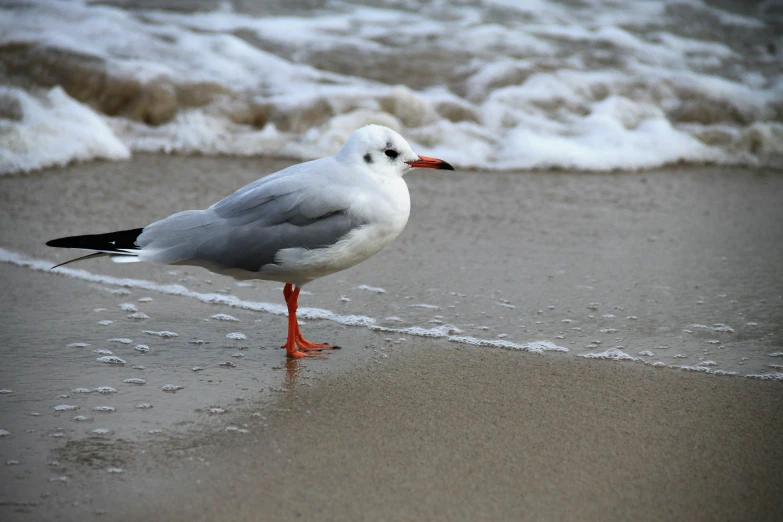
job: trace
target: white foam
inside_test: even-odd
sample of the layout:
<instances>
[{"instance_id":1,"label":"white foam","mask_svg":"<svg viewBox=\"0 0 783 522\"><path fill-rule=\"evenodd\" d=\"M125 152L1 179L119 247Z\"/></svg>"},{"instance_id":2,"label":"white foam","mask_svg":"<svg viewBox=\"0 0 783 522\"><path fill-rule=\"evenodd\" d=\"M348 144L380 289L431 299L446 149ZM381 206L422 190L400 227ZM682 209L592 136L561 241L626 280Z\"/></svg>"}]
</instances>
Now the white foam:
<instances>
[{"instance_id":1,"label":"white foam","mask_svg":"<svg viewBox=\"0 0 783 522\"><path fill-rule=\"evenodd\" d=\"M247 336L243 333L239 332L234 332L226 334L226 338L232 340L246 340Z\"/></svg>"},{"instance_id":2,"label":"white foam","mask_svg":"<svg viewBox=\"0 0 783 522\"><path fill-rule=\"evenodd\" d=\"M169 331L157 331L145 330L142 332L147 334L160 337L167 338L177 337L178 335L177 333Z\"/></svg>"},{"instance_id":3,"label":"white foam","mask_svg":"<svg viewBox=\"0 0 783 522\"><path fill-rule=\"evenodd\" d=\"M111 338L113 339L108 339L107 342L115 342L123 344L130 344L134 341L133 340L128 338Z\"/></svg>"},{"instance_id":4,"label":"white foam","mask_svg":"<svg viewBox=\"0 0 783 522\"><path fill-rule=\"evenodd\" d=\"M504 340L497 340L483 339L470 336L448 336L449 341L478 346L483 346L507 349L525 351L533 353L542 353L546 351L569 352L568 348L563 347L549 341L539 341L520 343Z\"/></svg>"},{"instance_id":5,"label":"white foam","mask_svg":"<svg viewBox=\"0 0 783 522\"><path fill-rule=\"evenodd\" d=\"M226 314L219 313L219 314L212 315L210 318L215 320L222 321L240 321L236 317Z\"/></svg>"},{"instance_id":6,"label":"white foam","mask_svg":"<svg viewBox=\"0 0 783 522\"><path fill-rule=\"evenodd\" d=\"M93 110L69 97L59 86L35 96L15 87L0 86L0 105L17 107L21 118L17 121L0 118L0 174L27 172L51 166L63 166L70 162L98 158L121 160L130 158L130 150L114 134L102 119Z\"/></svg>"},{"instance_id":7,"label":"white foam","mask_svg":"<svg viewBox=\"0 0 783 522\"><path fill-rule=\"evenodd\" d=\"M32 2L4 12L0 27L3 42L29 42L104 64L106 76L175 91L203 82L225 91L201 107L180 107L172 119L154 126L120 117L100 116L56 88L40 96L7 87L26 115L19 121L3 120L22 147L7 148L0 170L26 170L90 157L125 158L129 150L283 156L308 159L333 153L353 129L372 121L403 131L424 154L444 157L464 168L507 169L555 167L602 170L647 168L680 161L756 165L783 154L783 126L775 116L783 85L777 67L760 68L759 63L774 63L775 57L749 44L745 54L726 44L722 26L689 39L678 35L681 23L659 2L584 2L567 6L553 0L526 2L496 0L450 8L442 3L417 3L415 18L405 7L347 7L339 2L325 4L315 13L304 11L286 16L257 13L152 10L132 11L75 0L70 2ZM729 27L745 40L770 28L763 18L737 14L694 0L687 9ZM417 58L434 79L417 90L391 83L408 81L404 62L400 73L390 76L388 63L402 52ZM252 113L255 106L271 121L254 125L233 122L229 115ZM354 76L327 71L347 69L355 71ZM279 56L262 49L278 49Z\"/></svg>"},{"instance_id":8,"label":"white foam","mask_svg":"<svg viewBox=\"0 0 783 522\"><path fill-rule=\"evenodd\" d=\"M758 379L762 380L766 380L783 381L783 372L774 372L776 373L762 374L752 374L746 376L749 378Z\"/></svg>"},{"instance_id":9,"label":"white foam","mask_svg":"<svg viewBox=\"0 0 783 522\"><path fill-rule=\"evenodd\" d=\"M597 353L584 353L577 356L589 359L603 359L619 361L631 361L642 362L643 360L637 357L632 356L617 348L611 348L603 352Z\"/></svg>"},{"instance_id":10,"label":"white foam","mask_svg":"<svg viewBox=\"0 0 783 522\"><path fill-rule=\"evenodd\" d=\"M422 337L442 338L463 332L458 328L450 324L448 325L442 325L428 329L420 327L394 328L372 325L368 328L372 330L384 332L390 332L406 334Z\"/></svg>"},{"instance_id":11,"label":"white foam","mask_svg":"<svg viewBox=\"0 0 783 522\"><path fill-rule=\"evenodd\" d=\"M125 360L119 357L111 355L100 357L95 360L102 363L117 365L122 365L127 364Z\"/></svg>"},{"instance_id":12,"label":"white foam","mask_svg":"<svg viewBox=\"0 0 783 522\"><path fill-rule=\"evenodd\" d=\"M363 284L356 287L359 289L364 290L376 293L386 293L385 289L379 287L375 287Z\"/></svg>"}]
</instances>

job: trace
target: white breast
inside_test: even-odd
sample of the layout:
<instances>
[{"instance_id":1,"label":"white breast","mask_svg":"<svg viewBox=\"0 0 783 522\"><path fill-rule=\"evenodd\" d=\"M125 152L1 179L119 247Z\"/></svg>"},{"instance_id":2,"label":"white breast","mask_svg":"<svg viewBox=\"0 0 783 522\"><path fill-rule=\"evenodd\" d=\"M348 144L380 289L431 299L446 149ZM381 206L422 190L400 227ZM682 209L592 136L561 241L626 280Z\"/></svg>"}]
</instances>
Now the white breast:
<instances>
[{"instance_id":1,"label":"white breast","mask_svg":"<svg viewBox=\"0 0 783 522\"><path fill-rule=\"evenodd\" d=\"M294 283L299 286L315 279L353 266L371 257L379 252L399 235L406 226L410 211L410 200L407 186L402 178L379 178L364 194L359 196L349 210L366 224L350 232L342 239L330 247L311 250L300 248L290 248L279 251L276 257L276 264L263 266L259 274L260 278Z\"/></svg>"}]
</instances>

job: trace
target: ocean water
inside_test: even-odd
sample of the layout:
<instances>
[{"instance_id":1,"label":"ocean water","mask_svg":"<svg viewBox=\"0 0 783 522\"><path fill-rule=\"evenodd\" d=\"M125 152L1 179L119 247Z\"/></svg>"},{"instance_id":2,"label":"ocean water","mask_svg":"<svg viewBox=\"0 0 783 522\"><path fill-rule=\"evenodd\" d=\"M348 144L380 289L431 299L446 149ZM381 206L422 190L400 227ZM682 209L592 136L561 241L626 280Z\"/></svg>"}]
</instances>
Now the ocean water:
<instances>
[{"instance_id":1,"label":"ocean water","mask_svg":"<svg viewBox=\"0 0 783 522\"><path fill-rule=\"evenodd\" d=\"M783 163L783 6L774 0L643 0L627 2L613 0L455 1L400 0L389 2L305 0L237 1L116 0L103 2L10 0L0 4L0 173L22 172L94 158L123 161L136 151L275 156L306 160L334 153L354 128L377 122L398 130L424 153L445 158L460 168L495 169L561 168L603 171L650 168L673 163L700 163L780 167Z\"/></svg>"}]
</instances>

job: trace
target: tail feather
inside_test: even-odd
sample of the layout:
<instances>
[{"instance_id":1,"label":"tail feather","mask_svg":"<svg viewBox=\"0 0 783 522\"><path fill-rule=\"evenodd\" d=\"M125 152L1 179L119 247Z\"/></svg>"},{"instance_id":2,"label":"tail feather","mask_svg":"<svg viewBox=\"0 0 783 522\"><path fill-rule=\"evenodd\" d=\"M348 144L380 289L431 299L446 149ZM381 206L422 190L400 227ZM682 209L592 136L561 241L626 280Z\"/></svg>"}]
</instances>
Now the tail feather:
<instances>
[{"instance_id":1,"label":"tail feather","mask_svg":"<svg viewBox=\"0 0 783 522\"><path fill-rule=\"evenodd\" d=\"M140 249L136 241L144 228L133 229L102 234L73 236L49 240L45 245L53 247L92 250L94 253L61 263L53 268L77 261L97 257L110 255L121 256L136 256Z\"/></svg>"}]
</instances>

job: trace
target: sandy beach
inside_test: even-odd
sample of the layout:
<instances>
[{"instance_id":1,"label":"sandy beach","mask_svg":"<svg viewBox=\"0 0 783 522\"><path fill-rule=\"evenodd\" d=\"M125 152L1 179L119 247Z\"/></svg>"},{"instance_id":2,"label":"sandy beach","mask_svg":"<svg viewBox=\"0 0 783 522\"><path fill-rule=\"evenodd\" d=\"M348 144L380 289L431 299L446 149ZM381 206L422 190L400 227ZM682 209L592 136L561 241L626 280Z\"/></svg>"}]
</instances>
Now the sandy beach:
<instances>
[{"instance_id":1,"label":"sandy beach","mask_svg":"<svg viewBox=\"0 0 783 522\"><path fill-rule=\"evenodd\" d=\"M48 238L141 226L178 210L205 207L240 186L290 163L260 159L139 155L124 163L95 162L0 179L0 280L2 284L0 389L0 430L0 517L7 520L515 520L775 520L783 510L783 389L780 382L578 357L616 347L641 360L646 350L667 365L715 361L713 368L771 376L781 347L783 316L783 177L779 171L692 167L619 174L567 172L435 172L407 177L413 206L408 228L388 249L366 263L308 286L300 306L373 317L386 331L346 325L338 320L306 320L305 330L313 339L335 341L344 348L321 360L286 362L280 349L286 317L207 299L207 295L234 296L243 302L283 303L276 283L246 285L197 269L114 264L104 258L71 266L87 273L50 273L30 261L62 262L71 256L43 246ZM522 343L548 341L570 352L537 354L399 333L401 326L449 323L474 337ZM126 364L101 364L93 350L110 350ZM734 333L689 328L693 325L730 324ZM147 288L106 278L131 278L148 282ZM184 386L173 394L162 390L167 384ZM129 319L133 307L149 317ZM230 314L236 321L215 320L215 314ZM231 341L233 332L243 332L246 340ZM181 284L191 293L172 291Z\"/></svg>"}]
</instances>

